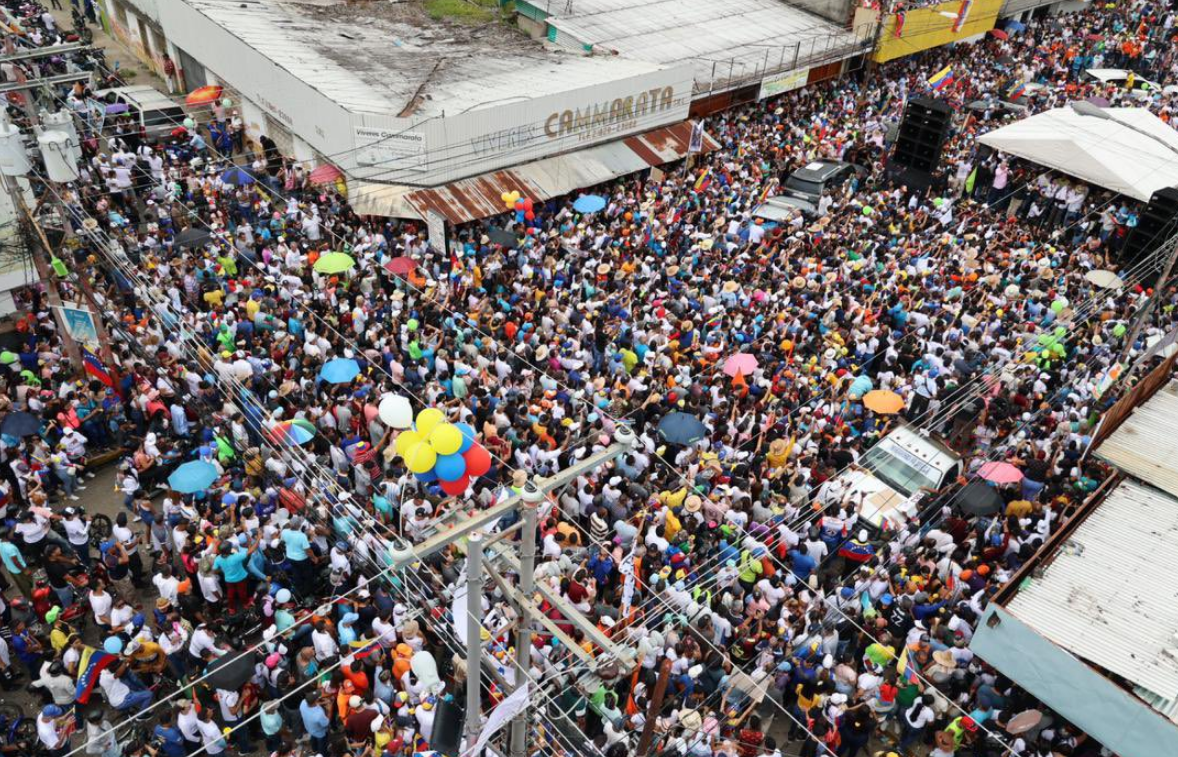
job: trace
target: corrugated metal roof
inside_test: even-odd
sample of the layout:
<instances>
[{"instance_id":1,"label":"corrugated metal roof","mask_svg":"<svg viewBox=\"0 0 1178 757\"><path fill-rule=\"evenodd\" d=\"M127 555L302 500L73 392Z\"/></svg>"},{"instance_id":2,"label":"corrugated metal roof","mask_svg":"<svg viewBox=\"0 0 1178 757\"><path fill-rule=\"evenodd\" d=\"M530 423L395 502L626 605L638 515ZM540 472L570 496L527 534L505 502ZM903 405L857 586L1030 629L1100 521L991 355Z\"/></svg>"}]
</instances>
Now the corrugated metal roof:
<instances>
[{"instance_id":1,"label":"corrugated metal roof","mask_svg":"<svg viewBox=\"0 0 1178 757\"><path fill-rule=\"evenodd\" d=\"M694 66L697 91L712 82L758 78L768 71L785 71L851 56L870 41L803 9L775 0L729 0L721 4L704 0L655 0L638 4L627 0L578 0L566 7L554 6L547 22L579 42L593 45L595 52L615 51L622 56L668 64L688 62Z\"/></svg>"},{"instance_id":2,"label":"corrugated metal roof","mask_svg":"<svg viewBox=\"0 0 1178 757\"><path fill-rule=\"evenodd\" d=\"M352 179L348 181L349 202L357 214L396 218L422 219L422 215L405 200L407 196L418 189L418 187L370 182Z\"/></svg>"},{"instance_id":3,"label":"corrugated metal roof","mask_svg":"<svg viewBox=\"0 0 1178 757\"><path fill-rule=\"evenodd\" d=\"M1178 553L1178 500L1148 486L1129 481L1122 482L1077 530L1040 577L1030 579L1005 609L1063 648L1167 699L1178 699L1178 584L1174 579L1170 558Z\"/></svg>"},{"instance_id":4,"label":"corrugated metal roof","mask_svg":"<svg viewBox=\"0 0 1178 757\"><path fill-rule=\"evenodd\" d=\"M1172 381L1132 413L1115 432L1102 442L1097 451L1098 455L1125 472L1178 497L1178 432L1178 381Z\"/></svg>"},{"instance_id":5,"label":"corrugated metal roof","mask_svg":"<svg viewBox=\"0 0 1178 757\"><path fill-rule=\"evenodd\" d=\"M532 162L510 170L499 171L451 183L442 187L412 191L404 200L422 214L432 210L453 223L462 223L503 213L502 193L516 191L534 200L545 200L680 158L686 154L693 122L685 121L638 135L568 154ZM705 133L705 150L715 150L719 145Z\"/></svg>"}]
</instances>

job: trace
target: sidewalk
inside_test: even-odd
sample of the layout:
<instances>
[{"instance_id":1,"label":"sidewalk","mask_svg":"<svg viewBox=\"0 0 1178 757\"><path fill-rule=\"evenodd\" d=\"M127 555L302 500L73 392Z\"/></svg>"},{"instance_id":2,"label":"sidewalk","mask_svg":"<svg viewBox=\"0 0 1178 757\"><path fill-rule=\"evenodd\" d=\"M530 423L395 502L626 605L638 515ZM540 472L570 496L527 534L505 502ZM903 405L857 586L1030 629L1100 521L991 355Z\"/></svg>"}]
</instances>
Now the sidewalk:
<instances>
[{"instance_id":1,"label":"sidewalk","mask_svg":"<svg viewBox=\"0 0 1178 757\"><path fill-rule=\"evenodd\" d=\"M106 67L112 70L119 70L120 72L131 71L136 72L128 84L152 86L161 91L167 93L164 81L145 65L140 62L137 57L120 42L105 31L101 25L89 25L93 38L93 46L104 51L106 58ZM67 4L64 10L49 9L62 30L73 30L73 21L69 7Z\"/></svg>"}]
</instances>

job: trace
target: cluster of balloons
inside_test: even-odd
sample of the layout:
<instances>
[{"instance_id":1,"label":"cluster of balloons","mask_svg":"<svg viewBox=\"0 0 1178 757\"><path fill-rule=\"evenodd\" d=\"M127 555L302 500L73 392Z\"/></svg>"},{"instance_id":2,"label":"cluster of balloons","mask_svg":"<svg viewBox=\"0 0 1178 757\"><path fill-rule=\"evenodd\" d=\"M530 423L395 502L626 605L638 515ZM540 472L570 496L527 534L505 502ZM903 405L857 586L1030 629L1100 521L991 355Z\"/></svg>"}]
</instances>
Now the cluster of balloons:
<instances>
[{"instance_id":1,"label":"cluster of balloons","mask_svg":"<svg viewBox=\"0 0 1178 757\"><path fill-rule=\"evenodd\" d=\"M445 493L455 497L461 494L470 486L471 480L487 473L491 466L491 456L483 446L477 443L474 429L468 423L448 423L443 412L436 408L426 408L419 413L412 428L405 427L394 441L395 451L402 457L408 469L424 482L437 482ZM397 420L402 421L404 416L398 416Z\"/></svg>"},{"instance_id":2,"label":"cluster of balloons","mask_svg":"<svg viewBox=\"0 0 1178 757\"><path fill-rule=\"evenodd\" d=\"M518 190L501 193L501 197L508 211L515 211L517 223L523 224L527 223L527 231L530 235L535 232L532 222L536 219L533 200L529 198L523 198Z\"/></svg>"}]
</instances>

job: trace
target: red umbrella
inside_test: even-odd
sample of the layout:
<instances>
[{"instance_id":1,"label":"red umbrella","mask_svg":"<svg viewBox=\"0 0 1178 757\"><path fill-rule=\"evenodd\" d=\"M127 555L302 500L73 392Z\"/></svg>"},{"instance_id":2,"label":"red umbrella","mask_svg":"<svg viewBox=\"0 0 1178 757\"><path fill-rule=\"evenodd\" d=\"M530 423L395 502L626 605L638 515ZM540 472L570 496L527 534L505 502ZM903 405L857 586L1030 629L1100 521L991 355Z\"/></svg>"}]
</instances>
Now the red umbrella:
<instances>
[{"instance_id":1,"label":"red umbrella","mask_svg":"<svg viewBox=\"0 0 1178 757\"><path fill-rule=\"evenodd\" d=\"M411 257L402 256L391 259L384 267L391 273L400 276L406 276L416 268L416 263Z\"/></svg>"},{"instance_id":2,"label":"red umbrella","mask_svg":"<svg viewBox=\"0 0 1178 757\"><path fill-rule=\"evenodd\" d=\"M193 106L206 105L214 102L220 99L223 89L220 85L209 85L197 89L193 91L186 96L186 105Z\"/></svg>"},{"instance_id":3,"label":"red umbrella","mask_svg":"<svg viewBox=\"0 0 1178 757\"><path fill-rule=\"evenodd\" d=\"M323 184L332 183L343 176L343 172L332 164L324 164L314 169L310 174L309 178L312 184Z\"/></svg>"},{"instance_id":4,"label":"red umbrella","mask_svg":"<svg viewBox=\"0 0 1178 757\"><path fill-rule=\"evenodd\" d=\"M998 29L992 29L988 32L991 36L997 39L1004 40L1008 39L1008 34L1006 31Z\"/></svg>"}]
</instances>

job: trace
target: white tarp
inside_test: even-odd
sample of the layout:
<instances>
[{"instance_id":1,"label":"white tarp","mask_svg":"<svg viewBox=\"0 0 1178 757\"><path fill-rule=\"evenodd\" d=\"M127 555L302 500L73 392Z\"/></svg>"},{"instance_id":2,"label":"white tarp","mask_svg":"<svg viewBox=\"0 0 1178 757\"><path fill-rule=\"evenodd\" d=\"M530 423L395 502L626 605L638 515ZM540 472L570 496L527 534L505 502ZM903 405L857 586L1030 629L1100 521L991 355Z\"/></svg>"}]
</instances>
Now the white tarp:
<instances>
[{"instance_id":1,"label":"white tarp","mask_svg":"<svg viewBox=\"0 0 1178 757\"><path fill-rule=\"evenodd\" d=\"M1058 108L1023 119L982 136L980 142L1000 151L1026 159L1096 185L1146 202L1159 189L1178 185L1178 132L1144 108L1109 108L1103 109L1114 121L1078 114L1070 108Z\"/></svg>"}]
</instances>

